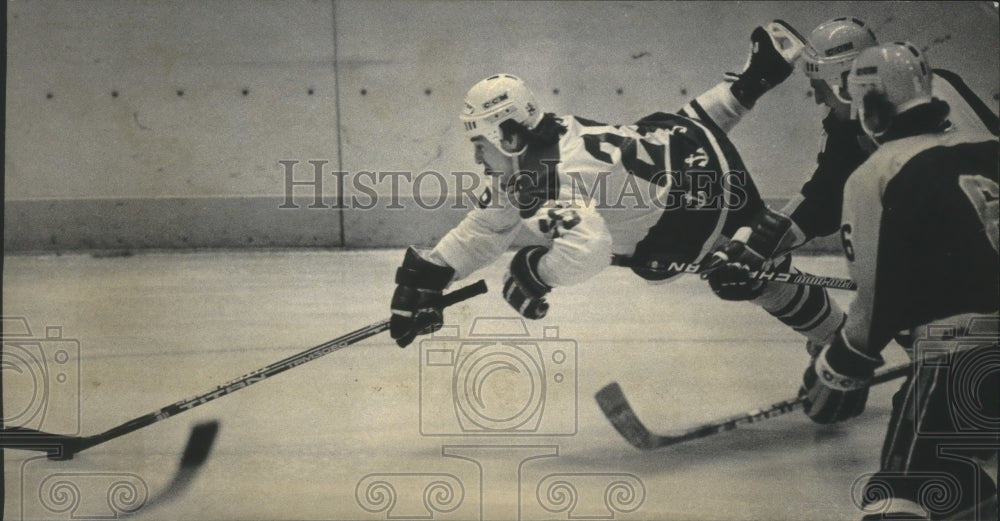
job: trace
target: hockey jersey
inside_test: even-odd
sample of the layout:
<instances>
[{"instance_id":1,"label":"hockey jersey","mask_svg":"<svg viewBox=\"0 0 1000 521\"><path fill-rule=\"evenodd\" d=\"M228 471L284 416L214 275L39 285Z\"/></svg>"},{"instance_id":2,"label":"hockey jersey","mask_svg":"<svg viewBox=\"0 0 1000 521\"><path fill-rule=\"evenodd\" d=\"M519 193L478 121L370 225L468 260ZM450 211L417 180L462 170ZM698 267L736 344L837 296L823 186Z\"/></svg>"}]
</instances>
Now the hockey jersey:
<instances>
[{"instance_id":1,"label":"hockey jersey","mask_svg":"<svg viewBox=\"0 0 1000 521\"><path fill-rule=\"evenodd\" d=\"M848 314L844 335L851 344L874 354L880 351L897 332L961 313L995 313L1000 307L1000 259L998 252L998 170L1000 163L1000 142L991 134L953 128L931 132L937 110L938 125L945 111L940 103L918 110L920 118L905 122L906 134L886 142L849 177L845 187L841 236L852 279L860 286Z\"/></svg>"},{"instance_id":2,"label":"hockey jersey","mask_svg":"<svg viewBox=\"0 0 1000 521\"><path fill-rule=\"evenodd\" d=\"M657 262L693 263L710 251L725 228L730 211L754 212L763 205L736 151L711 116L727 121L742 110L727 89L720 87L707 94L719 100L711 104L711 115L696 102L687 105L684 114L704 116L702 120L679 114L655 113L629 125L611 125L572 115L559 116L567 131L550 147L529 148L520 159L517 183L508 183L514 193L488 193L460 224L440 240L428 257L454 267L458 279L498 258L509 247L522 225L542 238L550 250L539 262L539 273L550 286L572 285L588 279L609 265L613 256L655 258ZM564 226L566 212L573 212L573 226Z\"/></svg>"}]
</instances>

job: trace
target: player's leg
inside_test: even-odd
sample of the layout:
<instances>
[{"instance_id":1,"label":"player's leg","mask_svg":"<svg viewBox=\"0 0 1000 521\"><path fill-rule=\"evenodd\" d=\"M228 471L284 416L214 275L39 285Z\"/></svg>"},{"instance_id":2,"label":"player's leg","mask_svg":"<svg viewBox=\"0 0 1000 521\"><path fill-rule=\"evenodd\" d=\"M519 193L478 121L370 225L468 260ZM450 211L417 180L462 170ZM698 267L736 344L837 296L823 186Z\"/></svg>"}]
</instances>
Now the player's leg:
<instances>
[{"instance_id":1,"label":"player's leg","mask_svg":"<svg viewBox=\"0 0 1000 521\"><path fill-rule=\"evenodd\" d=\"M825 345L831 342L834 334L846 319L846 314L830 296L825 288L811 286L772 283L764 285L759 296L750 301L759 306L783 323L806 337L812 344ZM792 266L791 254L786 254L785 258L773 268L775 271L802 274L800 270Z\"/></svg>"},{"instance_id":2,"label":"player's leg","mask_svg":"<svg viewBox=\"0 0 1000 521\"><path fill-rule=\"evenodd\" d=\"M844 321L847 315L829 295L827 289L821 287L764 282L751 289L749 294L737 300L750 300L783 323L806 337L810 342L820 345L828 344ZM717 138L720 145L719 150L732 170L729 180L732 185L728 188L735 191L737 183L740 196L739 205L731 209L726 216L721 235L716 241L716 245L724 244L739 228L747 226L765 216L769 212L752 179L731 142L724 136ZM792 266L791 254L786 254L776 259L770 259L768 269L798 274L803 272Z\"/></svg>"},{"instance_id":3,"label":"player's leg","mask_svg":"<svg viewBox=\"0 0 1000 521\"><path fill-rule=\"evenodd\" d=\"M916 369L893 398L893 410L883 446L879 472L866 483L864 510L871 513L866 519L881 519L904 513L918 513L928 519L996 519L996 480L985 472L981 462L995 460L1000 444L1000 432L997 427L1000 411L1000 373L996 366L998 345L989 345L954 354L946 363L923 364L917 359Z\"/></svg>"},{"instance_id":4,"label":"player's leg","mask_svg":"<svg viewBox=\"0 0 1000 521\"><path fill-rule=\"evenodd\" d=\"M741 73L726 73L726 80L718 84L689 102L678 112L682 115L699 120L707 125L715 126L724 133L728 133L753 107L758 99L766 92L786 79L792 72L796 61L805 45L805 40L788 24L778 19L757 28L752 31L749 55Z\"/></svg>"}]
</instances>

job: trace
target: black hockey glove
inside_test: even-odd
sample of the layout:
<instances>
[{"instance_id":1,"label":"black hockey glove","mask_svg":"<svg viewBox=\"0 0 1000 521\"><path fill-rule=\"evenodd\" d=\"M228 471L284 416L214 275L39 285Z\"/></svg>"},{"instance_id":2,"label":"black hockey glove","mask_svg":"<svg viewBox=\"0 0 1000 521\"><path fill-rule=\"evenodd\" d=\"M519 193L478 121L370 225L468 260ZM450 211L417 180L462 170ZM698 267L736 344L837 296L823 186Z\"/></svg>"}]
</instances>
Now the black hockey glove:
<instances>
[{"instance_id":1,"label":"black hockey glove","mask_svg":"<svg viewBox=\"0 0 1000 521\"><path fill-rule=\"evenodd\" d=\"M760 270L769 265L769 261L743 242L738 230L735 238L727 243L722 249L714 252L704 270L703 278L707 278L710 286L715 294L724 300L735 301L751 300L757 297L763 292L766 282L755 278L752 273Z\"/></svg>"},{"instance_id":2,"label":"black hockey glove","mask_svg":"<svg viewBox=\"0 0 1000 521\"><path fill-rule=\"evenodd\" d=\"M841 329L837 333L832 343L822 349L807 368L803 377L803 384L798 395L804 398L804 411L815 423L826 424L843 421L860 415L864 410L869 392L869 386L875 370L884 363L880 356L872 357L858 351L848 344Z\"/></svg>"},{"instance_id":3,"label":"black hockey glove","mask_svg":"<svg viewBox=\"0 0 1000 521\"><path fill-rule=\"evenodd\" d=\"M722 299L735 301L752 300L762 293L768 282L754 278L754 272L767 271L773 268L775 261L774 257L786 254L797 241L796 234L792 230L795 224L787 217L770 209L766 209L747 227L740 228L729 242L710 256L701 268L702 277L707 279L713 291ZM783 264L791 259L777 259Z\"/></svg>"},{"instance_id":4,"label":"black hockey glove","mask_svg":"<svg viewBox=\"0 0 1000 521\"><path fill-rule=\"evenodd\" d=\"M410 246L407 250L401 267L397 269L395 279L397 286L391 302L390 334L400 347L407 347L417 335L426 334L436 331L443 325L443 308L436 304L444 289L454 277L455 271L452 267L438 265L424 259L414 248Z\"/></svg>"},{"instance_id":5,"label":"black hockey glove","mask_svg":"<svg viewBox=\"0 0 1000 521\"><path fill-rule=\"evenodd\" d=\"M538 273L538 263L542 256L548 252L548 248L541 246L527 246L516 253L504 278L503 295L505 300L525 318L534 319L541 319L546 315L549 306L544 297L552 288L543 281Z\"/></svg>"}]
</instances>

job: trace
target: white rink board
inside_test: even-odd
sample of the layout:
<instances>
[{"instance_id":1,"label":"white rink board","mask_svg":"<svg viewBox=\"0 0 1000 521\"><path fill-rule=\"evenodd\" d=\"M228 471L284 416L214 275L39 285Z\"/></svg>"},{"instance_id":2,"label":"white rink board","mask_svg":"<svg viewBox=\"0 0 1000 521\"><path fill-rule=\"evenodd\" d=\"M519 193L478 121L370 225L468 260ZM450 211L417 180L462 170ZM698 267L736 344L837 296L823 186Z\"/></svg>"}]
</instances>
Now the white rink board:
<instances>
[{"instance_id":1,"label":"white rink board","mask_svg":"<svg viewBox=\"0 0 1000 521\"><path fill-rule=\"evenodd\" d=\"M799 412L648 454L632 448L619 437L594 403L593 394L610 381L620 381L640 418L657 433L687 427L794 396L807 359L803 340L755 306L719 301L696 276L662 286L648 285L624 269L610 268L585 285L556 290L547 319L527 324L528 337L470 336L474 318L516 317L499 296L503 268L510 256L478 274L489 282L492 291L446 311L451 338L422 338L403 351L384 333L193 410L83 452L68 462L49 462L37 453L8 450L5 455L5 519L116 518L133 509L132 519L199 520L290 519L342 520L393 519L856 519L862 514L850 499L855 481L876 468L894 383L875 389L865 415L843 426L817 426ZM26 318L35 338L49 334L80 352L42 375L69 374L61 386L39 379L47 402L25 392L24 380L5 372L5 414L26 410L40 426L97 433L388 316L394 269L402 259L403 250L152 253L129 257L95 258L86 255L6 257L3 278L3 316ZM218 419L222 426L210 459L182 498L165 504L143 504L171 479L190 427L207 419ZM471 380L464 365L474 343L526 346L527 358L510 357ZM847 276L842 259L804 256L796 264L818 275ZM51 490L54 476L75 486L76 496L60 496ZM894 345L885 352L890 365L906 359ZM834 298L846 305L851 293L833 290Z\"/></svg>"}]
</instances>

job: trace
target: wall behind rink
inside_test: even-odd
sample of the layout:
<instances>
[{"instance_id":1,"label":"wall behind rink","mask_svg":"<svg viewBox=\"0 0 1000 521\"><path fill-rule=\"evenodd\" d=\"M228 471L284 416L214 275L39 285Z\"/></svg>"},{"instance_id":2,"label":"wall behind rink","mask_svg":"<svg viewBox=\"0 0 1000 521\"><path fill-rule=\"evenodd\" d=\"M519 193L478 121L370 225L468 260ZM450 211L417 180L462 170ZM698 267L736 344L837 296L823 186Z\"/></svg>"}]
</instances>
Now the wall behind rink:
<instances>
[{"instance_id":1,"label":"wall behind rink","mask_svg":"<svg viewBox=\"0 0 1000 521\"><path fill-rule=\"evenodd\" d=\"M996 112L1000 77L997 12L993 2L901 3L855 2L668 2L492 2L206 1L12 2L8 3L4 244L7 251L228 247L367 247L431 245L463 216L478 171L456 119L464 91L479 79L503 70L528 80L546 111L576 114L611 123L626 123L658 110L672 111L743 64L750 30L756 25L780 17L804 31L833 16L854 15L871 23L883 41L907 39L926 49L933 65L955 70ZM778 204L794 194L810 172L818 148L821 111L813 102L807 79L799 72L760 101L731 135L764 196ZM318 171L323 186L312 184Z\"/></svg>"}]
</instances>

